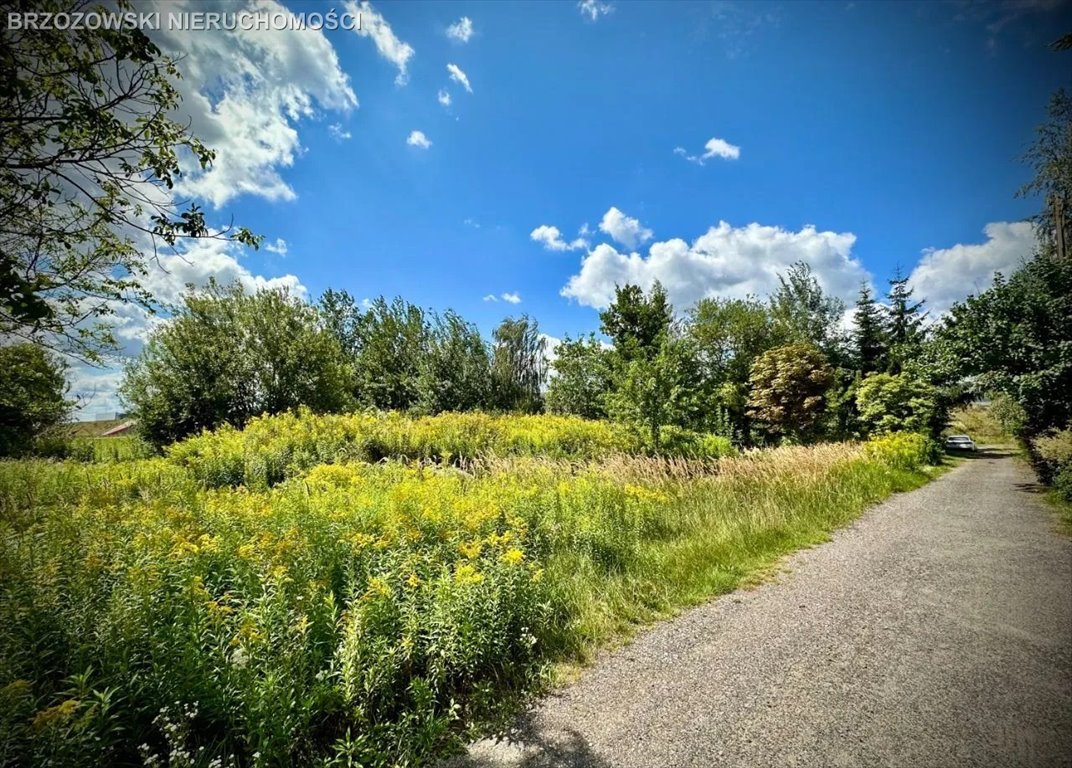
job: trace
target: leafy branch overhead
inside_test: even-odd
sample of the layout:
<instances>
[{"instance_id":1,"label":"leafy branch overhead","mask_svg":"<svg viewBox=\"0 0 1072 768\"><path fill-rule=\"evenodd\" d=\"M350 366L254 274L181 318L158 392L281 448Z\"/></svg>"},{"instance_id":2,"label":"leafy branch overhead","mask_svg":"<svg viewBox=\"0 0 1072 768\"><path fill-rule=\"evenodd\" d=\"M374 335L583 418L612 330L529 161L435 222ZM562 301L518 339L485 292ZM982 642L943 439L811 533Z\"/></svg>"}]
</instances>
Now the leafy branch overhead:
<instances>
[{"instance_id":1,"label":"leafy branch overhead","mask_svg":"<svg viewBox=\"0 0 1072 768\"><path fill-rule=\"evenodd\" d=\"M115 341L101 321L121 302L131 302L151 310L155 299L144 282L162 247L177 253L188 239L217 238L256 247L260 239L243 227L210 228L200 207L175 197L175 187L186 165L205 170L214 155L179 118L178 68L141 30L30 30L4 28L0 50L0 332L96 361ZM67 3L18 0L8 11L69 12Z\"/></svg>"}]
</instances>

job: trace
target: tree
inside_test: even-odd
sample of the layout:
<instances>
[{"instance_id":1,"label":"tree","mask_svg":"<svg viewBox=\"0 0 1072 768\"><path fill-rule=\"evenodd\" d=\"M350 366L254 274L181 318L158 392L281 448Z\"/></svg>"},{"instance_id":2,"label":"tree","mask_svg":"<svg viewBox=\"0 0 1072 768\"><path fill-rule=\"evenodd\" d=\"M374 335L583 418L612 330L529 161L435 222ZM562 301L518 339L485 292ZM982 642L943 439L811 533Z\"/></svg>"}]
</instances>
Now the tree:
<instances>
[{"instance_id":1,"label":"tree","mask_svg":"<svg viewBox=\"0 0 1072 768\"><path fill-rule=\"evenodd\" d=\"M881 307L875 302L869 285L865 282L861 286L853 322L854 326L852 336L857 369L864 375L883 370L888 366L887 334L884 314Z\"/></svg>"},{"instance_id":2,"label":"tree","mask_svg":"<svg viewBox=\"0 0 1072 768\"><path fill-rule=\"evenodd\" d=\"M67 415L72 405L66 398L67 388L64 365L46 350L38 345L22 343L0 347L0 456L18 456L31 449L34 439L62 421Z\"/></svg>"},{"instance_id":3,"label":"tree","mask_svg":"<svg viewBox=\"0 0 1072 768\"><path fill-rule=\"evenodd\" d=\"M553 365L554 372L549 381L546 397L546 408L553 413L573 415L591 419L605 418L606 414L606 397L612 386L612 376L609 350L592 335L571 340L568 336L556 347Z\"/></svg>"},{"instance_id":4,"label":"tree","mask_svg":"<svg viewBox=\"0 0 1072 768\"><path fill-rule=\"evenodd\" d=\"M856 391L855 398L860 420L871 434L906 431L937 434L944 425L937 423L939 414L938 394L934 387L925 381L908 373L894 375L887 373L874 373L863 379Z\"/></svg>"},{"instance_id":5,"label":"tree","mask_svg":"<svg viewBox=\"0 0 1072 768\"><path fill-rule=\"evenodd\" d=\"M919 355L926 337L924 325L926 313L923 309L925 300L913 301L914 289L908 287L908 277L903 276L899 267L894 278L889 281L890 287L887 297L889 303L888 318L888 367L891 373L900 373L907 363Z\"/></svg>"},{"instance_id":6,"label":"tree","mask_svg":"<svg viewBox=\"0 0 1072 768\"><path fill-rule=\"evenodd\" d=\"M467 322L451 309L443 315L433 319L427 348L421 361L418 382L418 409L425 413L472 410L485 407L490 397L490 362L487 346L476 326Z\"/></svg>"},{"instance_id":7,"label":"tree","mask_svg":"<svg viewBox=\"0 0 1072 768\"><path fill-rule=\"evenodd\" d=\"M1052 245L1008 278L998 275L988 290L954 305L935 334L934 347L935 367L945 380L966 380L977 395L992 391L1005 393L1023 409L1021 437L1032 437L1052 429L1060 429L1072 422L1072 259L1058 260L1050 257Z\"/></svg>"},{"instance_id":8,"label":"tree","mask_svg":"<svg viewBox=\"0 0 1072 768\"><path fill-rule=\"evenodd\" d=\"M536 321L525 315L517 319L505 318L493 333L491 364L492 405L500 410L528 413L538 413L543 407L542 391L547 377L546 340L540 333Z\"/></svg>"},{"instance_id":9,"label":"tree","mask_svg":"<svg viewBox=\"0 0 1072 768\"><path fill-rule=\"evenodd\" d=\"M777 333L769 307L756 299L732 299L704 298L688 312L686 333L692 342L699 374L696 384L707 404L706 411L713 415L724 412L731 420L731 431L741 436L749 435L750 427L746 409L749 379L753 363L762 354L778 344ZM708 430L715 425L706 423L702 427Z\"/></svg>"},{"instance_id":10,"label":"tree","mask_svg":"<svg viewBox=\"0 0 1072 768\"><path fill-rule=\"evenodd\" d=\"M115 342L105 321L117 302L132 302L151 309L154 301L142 282L159 247L175 249L190 237L232 240L255 247L260 240L244 228L211 230L198 206L181 203L171 191L181 173L180 159L190 157L203 170L214 154L173 116L181 100L173 82L180 76L174 64L138 29L12 29L5 26L0 53L0 246L0 334L37 342L94 361ZM17 0L8 11L69 12L69 4L54 0Z\"/></svg>"},{"instance_id":11,"label":"tree","mask_svg":"<svg viewBox=\"0 0 1072 768\"><path fill-rule=\"evenodd\" d=\"M751 393L748 403L750 415L758 422L770 437L804 441L814 437L826 407L826 393L834 379L833 371L820 350L806 343L793 343L772 349L760 356L753 365L751 376Z\"/></svg>"},{"instance_id":12,"label":"tree","mask_svg":"<svg viewBox=\"0 0 1072 768\"><path fill-rule=\"evenodd\" d=\"M844 302L834 297L826 296L808 264L804 262L796 262L785 275L779 275L779 287L771 297L770 308L776 332L784 343L798 343L809 344L819 349L829 358L836 358L840 355L842 340L839 328L845 309Z\"/></svg>"},{"instance_id":13,"label":"tree","mask_svg":"<svg viewBox=\"0 0 1072 768\"><path fill-rule=\"evenodd\" d=\"M337 290L329 288L322 294L317 306L322 325L334 336L345 354L355 359L361 347L360 329L361 319L364 314L351 294L344 290Z\"/></svg>"},{"instance_id":14,"label":"tree","mask_svg":"<svg viewBox=\"0 0 1072 768\"><path fill-rule=\"evenodd\" d=\"M672 321L673 309L661 284L656 281L647 295L638 285L628 285L616 288L615 299L608 308L600 313L601 331L612 339L616 355L623 361L627 362L642 356L650 357L657 353L658 348Z\"/></svg>"},{"instance_id":15,"label":"tree","mask_svg":"<svg viewBox=\"0 0 1072 768\"><path fill-rule=\"evenodd\" d=\"M665 333L658 339L653 355L638 356L624 364L617 374L614 388L607 396L607 409L612 418L631 424L647 432L653 449L657 452L661 449L661 432L665 425L685 425L694 419L699 406L695 384L695 359L689 344L685 339Z\"/></svg>"},{"instance_id":16,"label":"tree","mask_svg":"<svg viewBox=\"0 0 1072 768\"><path fill-rule=\"evenodd\" d=\"M405 410L415 407L419 401L421 369L429 348L430 330L428 321L423 310L399 297L389 303L382 297L378 297L358 319L356 326L357 350L353 360L357 401L364 405L386 410Z\"/></svg>"},{"instance_id":17,"label":"tree","mask_svg":"<svg viewBox=\"0 0 1072 768\"><path fill-rule=\"evenodd\" d=\"M1052 245L1058 257L1068 258L1072 242L1072 95L1060 88L1051 97L1048 109L1049 120L1038 127L1036 140L1023 157L1031 165L1035 173L1034 178L1018 190L1017 197L1043 196L1042 210L1032 218L1039 239L1044 245Z\"/></svg>"},{"instance_id":18,"label":"tree","mask_svg":"<svg viewBox=\"0 0 1072 768\"><path fill-rule=\"evenodd\" d=\"M317 310L283 291L263 290L248 295L238 284L224 288L212 282L204 291L189 293L174 317L155 331L140 356L127 367L120 392L130 407L143 437L155 445L164 445L204 429L211 429L227 423L240 428L253 416L280 412L306 406L317 412L343 411L351 405L352 372L335 338L319 324Z\"/></svg>"}]
</instances>

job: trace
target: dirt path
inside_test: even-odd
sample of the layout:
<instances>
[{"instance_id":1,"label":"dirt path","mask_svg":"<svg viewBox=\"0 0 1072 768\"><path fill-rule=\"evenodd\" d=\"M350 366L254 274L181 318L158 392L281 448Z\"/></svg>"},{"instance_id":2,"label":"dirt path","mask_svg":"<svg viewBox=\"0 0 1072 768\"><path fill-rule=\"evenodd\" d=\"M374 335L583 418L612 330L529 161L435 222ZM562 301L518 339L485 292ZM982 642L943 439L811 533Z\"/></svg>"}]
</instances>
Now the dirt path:
<instances>
[{"instance_id":1,"label":"dirt path","mask_svg":"<svg viewBox=\"0 0 1072 768\"><path fill-rule=\"evenodd\" d=\"M508 739L476 743L455 766L612 766L624 768L814 766L1072 766L1072 541L1054 533L1053 518L1037 497L1029 470L1011 456L987 452L922 489L893 498L836 535L832 542L788 559L789 574L755 590L726 597L652 628L629 646L606 655L576 683L543 700Z\"/></svg>"}]
</instances>

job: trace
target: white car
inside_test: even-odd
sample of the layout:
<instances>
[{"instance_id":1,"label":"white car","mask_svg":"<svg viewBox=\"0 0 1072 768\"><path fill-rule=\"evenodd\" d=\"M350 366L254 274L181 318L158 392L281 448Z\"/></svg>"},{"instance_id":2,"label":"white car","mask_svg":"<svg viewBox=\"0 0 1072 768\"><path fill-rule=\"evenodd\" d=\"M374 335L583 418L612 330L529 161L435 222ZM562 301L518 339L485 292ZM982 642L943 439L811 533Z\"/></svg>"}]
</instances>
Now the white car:
<instances>
[{"instance_id":1,"label":"white car","mask_svg":"<svg viewBox=\"0 0 1072 768\"><path fill-rule=\"evenodd\" d=\"M945 439L944 445L946 450L959 451L969 451L974 452L978 449L975 443L968 435L951 435Z\"/></svg>"}]
</instances>

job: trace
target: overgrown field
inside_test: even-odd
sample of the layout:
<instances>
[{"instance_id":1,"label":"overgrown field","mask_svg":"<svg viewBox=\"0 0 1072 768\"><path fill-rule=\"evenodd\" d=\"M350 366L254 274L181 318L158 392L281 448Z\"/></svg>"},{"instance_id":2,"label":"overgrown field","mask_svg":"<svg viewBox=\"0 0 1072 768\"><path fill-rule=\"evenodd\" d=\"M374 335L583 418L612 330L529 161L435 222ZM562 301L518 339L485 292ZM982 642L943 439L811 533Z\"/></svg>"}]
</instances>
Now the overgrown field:
<instances>
[{"instance_id":1,"label":"overgrown field","mask_svg":"<svg viewBox=\"0 0 1072 768\"><path fill-rule=\"evenodd\" d=\"M304 416L261 420L242 433L222 431L173 447L167 457L98 463L30 461L0 463L0 763L74 765L416 764L442 753L501 709L503 702L542 683L551 662L577 660L642 623L735 587L791 549L817 542L880 497L922 483L930 446L922 437L901 435L862 445L836 444L700 459L629 456L630 440L607 425L537 417L514 419L441 417L459 428L448 440L399 418L365 441L361 418ZM385 455L429 461L377 460Z\"/></svg>"}]
</instances>

